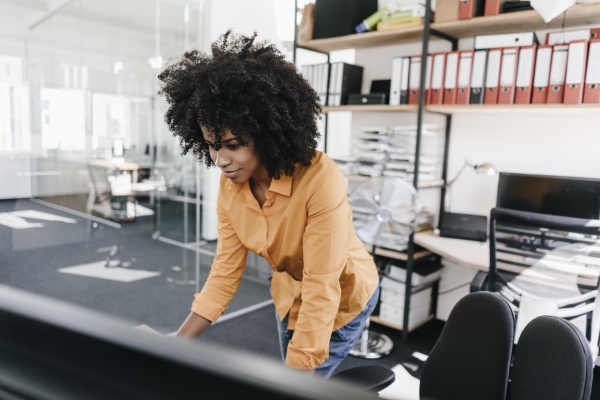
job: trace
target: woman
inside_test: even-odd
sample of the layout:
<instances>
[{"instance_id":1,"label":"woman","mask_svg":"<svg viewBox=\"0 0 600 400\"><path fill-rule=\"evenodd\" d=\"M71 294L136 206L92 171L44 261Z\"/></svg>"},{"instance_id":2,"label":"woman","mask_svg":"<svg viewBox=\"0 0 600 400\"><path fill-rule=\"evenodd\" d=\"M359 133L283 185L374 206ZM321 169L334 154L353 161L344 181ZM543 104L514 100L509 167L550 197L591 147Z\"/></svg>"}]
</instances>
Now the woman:
<instances>
[{"instance_id":1,"label":"woman","mask_svg":"<svg viewBox=\"0 0 600 400\"><path fill-rule=\"evenodd\" d=\"M237 36L228 31L212 45L212 57L192 50L160 73L161 89L169 104L165 119L174 135L179 136L184 154L191 151L209 166L215 165L222 170L217 206L218 222L218 240L217 253L207 282L192 304L192 311L177 333L178 338L196 338L221 316L240 284L248 249L265 258L274 270L271 290L277 314L283 362L291 368L310 371L323 378L328 377L354 346L378 298L378 274L373 261L354 232L351 209L347 200L344 178L336 164L326 154L316 151L318 135L316 123L321 111L317 94L295 69L271 43L255 43L255 37Z\"/></svg>"}]
</instances>

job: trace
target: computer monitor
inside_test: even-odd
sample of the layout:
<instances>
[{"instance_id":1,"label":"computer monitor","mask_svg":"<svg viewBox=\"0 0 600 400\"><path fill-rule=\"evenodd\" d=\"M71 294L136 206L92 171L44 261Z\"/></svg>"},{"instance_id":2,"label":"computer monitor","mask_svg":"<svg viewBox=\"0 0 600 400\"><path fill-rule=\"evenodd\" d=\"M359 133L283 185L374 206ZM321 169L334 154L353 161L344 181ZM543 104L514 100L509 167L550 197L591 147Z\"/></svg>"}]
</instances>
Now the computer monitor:
<instances>
[{"instance_id":1,"label":"computer monitor","mask_svg":"<svg viewBox=\"0 0 600 400\"><path fill-rule=\"evenodd\" d=\"M568 217L600 220L600 179L561 177L507 173L500 173L497 200L497 207L530 212Z\"/></svg>"},{"instance_id":2,"label":"computer monitor","mask_svg":"<svg viewBox=\"0 0 600 400\"><path fill-rule=\"evenodd\" d=\"M346 383L319 380L304 373L291 370L280 364L240 352L217 348L213 345L169 338L133 329L132 325L81 307L0 285L0 398L71 399L168 399L192 398L225 399L376 399L375 394L364 392Z\"/></svg>"}]
</instances>

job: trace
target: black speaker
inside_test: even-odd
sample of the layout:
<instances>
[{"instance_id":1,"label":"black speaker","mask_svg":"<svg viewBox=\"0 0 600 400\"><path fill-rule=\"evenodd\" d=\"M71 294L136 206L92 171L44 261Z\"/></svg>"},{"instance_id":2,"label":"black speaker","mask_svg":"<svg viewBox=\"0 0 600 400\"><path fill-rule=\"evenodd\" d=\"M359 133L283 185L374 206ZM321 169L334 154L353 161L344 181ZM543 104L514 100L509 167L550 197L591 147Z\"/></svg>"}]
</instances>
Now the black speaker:
<instances>
[{"instance_id":1,"label":"black speaker","mask_svg":"<svg viewBox=\"0 0 600 400\"><path fill-rule=\"evenodd\" d=\"M378 11L378 0L317 0L315 7L315 19L314 24L313 39L320 39L347 35L356 33L354 28L369 16Z\"/></svg>"}]
</instances>

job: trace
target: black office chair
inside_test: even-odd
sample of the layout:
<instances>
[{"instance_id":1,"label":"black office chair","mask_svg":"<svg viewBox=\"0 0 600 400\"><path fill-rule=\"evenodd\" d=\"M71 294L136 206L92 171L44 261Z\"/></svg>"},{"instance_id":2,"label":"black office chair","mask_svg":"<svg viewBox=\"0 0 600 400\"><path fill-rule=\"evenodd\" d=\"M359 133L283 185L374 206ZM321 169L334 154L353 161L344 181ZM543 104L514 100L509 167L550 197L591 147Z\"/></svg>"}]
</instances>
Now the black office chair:
<instances>
[{"instance_id":1,"label":"black office chair","mask_svg":"<svg viewBox=\"0 0 600 400\"><path fill-rule=\"evenodd\" d=\"M449 317L438 341L429 356L423 368L420 386L420 400L446 400L450 399L471 400L505 400L506 395L515 326L514 315L508 303L497 295L487 292L482 292L467 295L456 304Z\"/></svg>"},{"instance_id":2,"label":"black office chair","mask_svg":"<svg viewBox=\"0 0 600 400\"><path fill-rule=\"evenodd\" d=\"M511 372L510 395L510 400L586 400L590 398L592 384L593 368L592 354L586 338L577 327L562 318L546 316L536 318L525 327L515 350L513 368Z\"/></svg>"}]
</instances>

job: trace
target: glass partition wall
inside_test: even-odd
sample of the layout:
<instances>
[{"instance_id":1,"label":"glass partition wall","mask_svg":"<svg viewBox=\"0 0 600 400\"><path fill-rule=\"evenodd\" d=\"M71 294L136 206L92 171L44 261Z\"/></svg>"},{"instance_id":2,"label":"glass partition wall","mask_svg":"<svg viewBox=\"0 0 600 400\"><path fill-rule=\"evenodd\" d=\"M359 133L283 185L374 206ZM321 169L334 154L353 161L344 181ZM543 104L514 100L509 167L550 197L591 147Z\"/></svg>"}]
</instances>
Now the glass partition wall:
<instances>
[{"instance_id":1,"label":"glass partition wall","mask_svg":"<svg viewBox=\"0 0 600 400\"><path fill-rule=\"evenodd\" d=\"M216 198L220 173L216 168L208 169L191 154L182 157L179 143L164 124L165 99L158 95L158 74L171 59L194 47L209 51L210 43L229 28L248 34L258 30L259 39L268 39L278 44L291 61L293 33L293 0L247 2L239 0L74 0L61 2L58 8L26 2L19 5L0 2L3 25L12 18L18 35L0 29L0 251L1 258L0 283L10 285L79 304L148 325L164 333L174 332L189 312L194 293L200 290L208 275L216 247ZM264 259L250 253L243 281L226 314L269 303L268 278L273 272Z\"/></svg>"}]
</instances>

